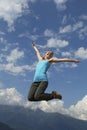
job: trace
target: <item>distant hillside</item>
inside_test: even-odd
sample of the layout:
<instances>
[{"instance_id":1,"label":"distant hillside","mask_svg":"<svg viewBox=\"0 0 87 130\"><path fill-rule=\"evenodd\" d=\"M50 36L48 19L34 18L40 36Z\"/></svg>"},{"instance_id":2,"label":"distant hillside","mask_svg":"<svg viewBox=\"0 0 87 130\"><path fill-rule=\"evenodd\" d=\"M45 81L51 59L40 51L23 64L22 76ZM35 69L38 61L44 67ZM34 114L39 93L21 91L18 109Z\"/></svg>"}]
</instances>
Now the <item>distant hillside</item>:
<instances>
[{"instance_id":1,"label":"distant hillside","mask_svg":"<svg viewBox=\"0 0 87 130\"><path fill-rule=\"evenodd\" d=\"M9 127L9 126L5 124L0 122L0 130L15 130Z\"/></svg>"},{"instance_id":2,"label":"distant hillside","mask_svg":"<svg viewBox=\"0 0 87 130\"><path fill-rule=\"evenodd\" d=\"M87 121L78 120L65 115L64 115L57 113L46 113L40 110L39 109L35 111L30 109L25 109L24 107L12 106L0 106L0 121L5 123L9 125L10 127L15 129L16 130L87 130Z\"/></svg>"}]
</instances>

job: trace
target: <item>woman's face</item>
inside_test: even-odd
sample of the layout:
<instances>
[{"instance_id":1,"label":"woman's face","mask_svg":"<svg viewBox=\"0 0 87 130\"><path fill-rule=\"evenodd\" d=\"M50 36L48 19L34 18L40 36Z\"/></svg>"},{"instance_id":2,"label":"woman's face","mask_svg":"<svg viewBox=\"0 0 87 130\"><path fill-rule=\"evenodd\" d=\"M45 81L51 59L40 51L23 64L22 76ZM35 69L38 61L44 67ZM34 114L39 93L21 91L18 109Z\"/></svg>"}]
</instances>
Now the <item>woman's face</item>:
<instances>
[{"instance_id":1,"label":"woman's face","mask_svg":"<svg viewBox=\"0 0 87 130\"><path fill-rule=\"evenodd\" d=\"M49 51L45 53L45 59L49 59L53 57L53 52L51 51Z\"/></svg>"}]
</instances>

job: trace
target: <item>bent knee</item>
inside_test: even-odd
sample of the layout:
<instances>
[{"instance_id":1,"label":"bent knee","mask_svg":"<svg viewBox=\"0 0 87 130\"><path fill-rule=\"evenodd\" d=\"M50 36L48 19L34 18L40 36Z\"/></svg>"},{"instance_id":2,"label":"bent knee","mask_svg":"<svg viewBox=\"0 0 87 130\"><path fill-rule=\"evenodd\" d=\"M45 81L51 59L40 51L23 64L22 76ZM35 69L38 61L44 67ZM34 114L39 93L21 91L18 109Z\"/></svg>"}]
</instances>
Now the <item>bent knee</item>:
<instances>
[{"instance_id":1,"label":"bent knee","mask_svg":"<svg viewBox=\"0 0 87 130\"><path fill-rule=\"evenodd\" d=\"M28 97L30 96L27 97L28 101L34 101L34 98L32 97Z\"/></svg>"},{"instance_id":2,"label":"bent knee","mask_svg":"<svg viewBox=\"0 0 87 130\"><path fill-rule=\"evenodd\" d=\"M35 95L34 98L36 101L40 101L40 96L39 95Z\"/></svg>"}]
</instances>

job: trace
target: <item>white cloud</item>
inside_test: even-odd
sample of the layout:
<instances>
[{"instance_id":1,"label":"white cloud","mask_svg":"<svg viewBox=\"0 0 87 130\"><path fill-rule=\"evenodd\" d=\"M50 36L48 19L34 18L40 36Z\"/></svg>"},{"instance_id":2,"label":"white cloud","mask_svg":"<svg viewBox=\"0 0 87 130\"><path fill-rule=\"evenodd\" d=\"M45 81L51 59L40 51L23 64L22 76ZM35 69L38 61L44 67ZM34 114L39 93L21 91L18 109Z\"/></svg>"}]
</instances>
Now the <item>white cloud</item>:
<instances>
[{"instance_id":1,"label":"white cloud","mask_svg":"<svg viewBox=\"0 0 87 130\"><path fill-rule=\"evenodd\" d=\"M0 89L0 104L7 105L23 105L24 104L24 100L21 94L14 88L8 88L6 89Z\"/></svg>"},{"instance_id":2,"label":"white cloud","mask_svg":"<svg viewBox=\"0 0 87 130\"><path fill-rule=\"evenodd\" d=\"M33 71L35 69L36 63L32 63L34 64L30 66L31 65L24 65L18 66L17 64L17 66L13 63L8 63L6 64L0 64L0 70L3 71L7 72L15 76L18 75L23 75L21 76L25 75L25 71Z\"/></svg>"},{"instance_id":3,"label":"white cloud","mask_svg":"<svg viewBox=\"0 0 87 130\"><path fill-rule=\"evenodd\" d=\"M72 26L70 25L65 26L64 28L60 27L59 33L67 33L72 31Z\"/></svg>"},{"instance_id":4,"label":"white cloud","mask_svg":"<svg viewBox=\"0 0 87 130\"><path fill-rule=\"evenodd\" d=\"M67 33L75 31L82 28L83 27L83 23L84 22L81 21L77 22L77 23L72 25L68 25L64 27L60 27L59 33Z\"/></svg>"},{"instance_id":5,"label":"white cloud","mask_svg":"<svg viewBox=\"0 0 87 130\"><path fill-rule=\"evenodd\" d=\"M69 114L74 117L79 119L86 120L87 120L87 95L80 101L78 101L76 105L72 105L69 109Z\"/></svg>"},{"instance_id":6,"label":"white cloud","mask_svg":"<svg viewBox=\"0 0 87 130\"><path fill-rule=\"evenodd\" d=\"M66 2L69 0L53 0L56 5L57 9L60 10L64 10L68 7L66 7Z\"/></svg>"},{"instance_id":7,"label":"white cloud","mask_svg":"<svg viewBox=\"0 0 87 130\"><path fill-rule=\"evenodd\" d=\"M65 47L69 45L69 42L68 41L55 38L50 38L47 42L47 47L52 47L56 48L56 47L60 48Z\"/></svg>"},{"instance_id":8,"label":"white cloud","mask_svg":"<svg viewBox=\"0 0 87 130\"><path fill-rule=\"evenodd\" d=\"M8 23L8 26L10 31L14 30L14 29L13 25L15 20L22 15L23 12L27 9L28 9L28 0L0 0L0 19L2 19Z\"/></svg>"},{"instance_id":9,"label":"white cloud","mask_svg":"<svg viewBox=\"0 0 87 130\"><path fill-rule=\"evenodd\" d=\"M12 63L7 63L9 64L4 64L0 65L0 69L10 73L14 75L22 75L24 71L24 69L20 66L16 66Z\"/></svg>"},{"instance_id":10,"label":"white cloud","mask_svg":"<svg viewBox=\"0 0 87 130\"><path fill-rule=\"evenodd\" d=\"M78 49L75 53L75 57L83 59L83 60L87 59L87 49L83 47L82 47L78 48Z\"/></svg>"},{"instance_id":11,"label":"white cloud","mask_svg":"<svg viewBox=\"0 0 87 130\"><path fill-rule=\"evenodd\" d=\"M0 62L4 61L3 60L4 55L2 54L0 54Z\"/></svg>"},{"instance_id":12,"label":"white cloud","mask_svg":"<svg viewBox=\"0 0 87 130\"><path fill-rule=\"evenodd\" d=\"M77 22L77 23L73 25L72 29L74 30L72 31L75 31L83 27L83 25L84 25L82 21L81 21Z\"/></svg>"},{"instance_id":13,"label":"white cloud","mask_svg":"<svg viewBox=\"0 0 87 130\"><path fill-rule=\"evenodd\" d=\"M66 52L68 51L65 52L61 52L62 56L66 56L65 57L67 56L70 57L71 56L71 52Z\"/></svg>"},{"instance_id":14,"label":"white cloud","mask_svg":"<svg viewBox=\"0 0 87 130\"><path fill-rule=\"evenodd\" d=\"M0 35L4 35L6 34L2 31L0 31Z\"/></svg>"},{"instance_id":15,"label":"white cloud","mask_svg":"<svg viewBox=\"0 0 87 130\"><path fill-rule=\"evenodd\" d=\"M18 48L14 48L16 49L12 50L10 55L8 56L7 57L7 61L9 62L13 62L13 63L17 61L19 59L23 57L24 57L24 52L23 51L19 51L19 49Z\"/></svg>"},{"instance_id":16,"label":"white cloud","mask_svg":"<svg viewBox=\"0 0 87 130\"><path fill-rule=\"evenodd\" d=\"M65 24L67 21L67 15L65 15L62 20L62 24Z\"/></svg>"},{"instance_id":17,"label":"white cloud","mask_svg":"<svg viewBox=\"0 0 87 130\"><path fill-rule=\"evenodd\" d=\"M85 20L87 20L87 15L82 15L81 14L80 19Z\"/></svg>"},{"instance_id":18,"label":"white cloud","mask_svg":"<svg viewBox=\"0 0 87 130\"><path fill-rule=\"evenodd\" d=\"M68 68L76 68L78 65L75 63L70 63L66 62L61 64L57 67L55 65L54 69L55 68L57 72L63 71L63 69Z\"/></svg>"},{"instance_id":19,"label":"white cloud","mask_svg":"<svg viewBox=\"0 0 87 130\"><path fill-rule=\"evenodd\" d=\"M22 76L26 75L26 71L31 71L35 70L36 64L36 62L35 62L31 65L24 64L24 62L20 62L18 61L23 61L24 55L24 51L19 49L20 48L15 48L12 50L11 51L9 54L10 55L7 55L8 49L9 46L8 45L4 47L6 48L1 49L2 54L1 52L0 57L0 71L5 71L3 72L9 73L15 76L18 75L22 75ZM3 39L0 40L3 41Z\"/></svg>"},{"instance_id":20,"label":"white cloud","mask_svg":"<svg viewBox=\"0 0 87 130\"><path fill-rule=\"evenodd\" d=\"M79 38L82 39L86 38L84 37L87 36L87 26L85 26L85 27L79 30L78 35L79 33Z\"/></svg>"},{"instance_id":21,"label":"white cloud","mask_svg":"<svg viewBox=\"0 0 87 130\"><path fill-rule=\"evenodd\" d=\"M47 29L44 31L44 35L48 37L53 37L54 35L54 34L51 30Z\"/></svg>"},{"instance_id":22,"label":"white cloud","mask_svg":"<svg viewBox=\"0 0 87 130\"><path fill-rule=\"evenodd\" d=\"M29 107L34 110L38 109L38 108L45 112L56 112L60 113L65 114L68 112L66 111L68 110L64 109L64 105L63 107L64 103L63 101L53 101L45 102L47 101L42 101L40 102L26 102L25 107L29 108Z\"/></svg>"},{"instance_id":23,"label":"white cloud","mask_svg":"<svg viewBox=\"0 0 87 130\"><path fill-rule=\"evenodd\" d=\"M35 2L38 0L29 0L29 1L34 3Z\"/></svg>"},{"instance_id":24,"label":"white cloud","mask_svg":"<svg viewBox=\"0 0 87 130\"><path fill-rule=\"evenodd\" d=\"M26 32L18 35L20 36L18 37L26 37L34 41L35 41L39 38L37 37L40 37L40 35L35 35L28 33L30 32Z\"/></svg>"},{"instance_id":25,"label":"white cloud","mask_svg":"<svg viewBox=\"0 0 87 130\"><path fill-rule=\"evenodd\" d=\"M87 120L87 94L82 100L78 101L76 105L71 105L69 108L65 109L64 106L64 102L62 101L53 100L48 102L44 101L38 102L34 103L36 102L26 102L25 107L30 108L34 110L38 109L38 108L45 112L56 112L68 115L78 119L85 120Z\"/></svg>"},{"instance_id":26,"label":"white cloud","mask_svg":"<svg viewBox=\"0 0 87 130\"><path fill-rule=\"evenodd\" d=\"M72 117L83 120L87 120L87 95L85 96L84 97L82 100L78 101L76 105L71 105L69 108L65 109L64 106L64 102L62 101L54 100L46 102L47 101L33 102L25 101L21 94L14 88L9 88L5 89L0 89L0 104L9 105L21 105L25 107L26 108L32 109L35 110L39 108L40 109L45 112L56 112L72 116Z\"/></svg>"},{"instance_id":27,"label":"white cloud","mask_svg":"<svg viewBox=\"0 0 87 130\"><path fill-rule=\"evenodd\" d=\"M2 37L0 37L0 44L3 43L7 43L7 41Z\"/></svg>"}]
</instances>

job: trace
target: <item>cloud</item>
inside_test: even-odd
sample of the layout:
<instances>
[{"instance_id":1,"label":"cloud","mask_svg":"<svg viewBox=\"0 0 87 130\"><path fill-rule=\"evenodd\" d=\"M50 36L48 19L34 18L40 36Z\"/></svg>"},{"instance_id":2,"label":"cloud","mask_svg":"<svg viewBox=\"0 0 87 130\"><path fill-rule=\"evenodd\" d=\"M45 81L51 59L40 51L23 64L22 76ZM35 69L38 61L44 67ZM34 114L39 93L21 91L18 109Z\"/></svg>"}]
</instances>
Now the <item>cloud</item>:
<instances>
[{"instance_id":1,"label":"cloud","mask_svg":"<svg viewBox=\"0 0 87 130\"><path fill-rule=\"evenodd\" d=\"M66 56L70 57L71 56L71 52L67 51L65 52L61 52L61 55L66 57Z\"/></svg>"},{"instance_id":2,"label":"cloud","mask_svg":"<svg viewBox=\"0 0 87 130\"><path fill-rule=\"evenodd\" d=\"M26 108L30 108L34 110L35 110L39 108L41 110L45 112L53 112L51 113L55 112L62 113L62 114L66 114L67 112L66 108L65 110L64 108L63 104L64 106L64 102L62 101L53 101L45 102L47 101L42 101L40 102L35 102L37 103L33 102L26 102L25 107L25 108L28 107Z\"/></svg>"},{"instance_id":3,"label":"cloud","mask_svg":"<svg viewBox=\"0 0 87 130\"><path fill-rule=\"evenodd\" d=\"M56 48L56 47L60 48L65 47L69 45L69 42L68 41L55 38L50 38L47 42L47 47L52 47Z\"/></svg>"},{"instance_id":4,"label":"cloud","mask_svg":"<svg viewBox=\"0 0 87 130\"><path fill-rule=\"evenodd\" d=\"M76 50L72 50L67 52L68 51L62 52L61 51L61 55L64 57L70 57L79 58L83 60L86 60L87 58L87 48L81 47Z\"/></svg>"},{"instance_id":5,"label":"cloud","mask_svg":"<svg viewBox=\"0 0 87 130\"><path fill-rule=\"evenodd\" d=\"M68 25L64 27L60 27L59 33L66 33L73 32L77 30L82 28L84 24L82 23L84 22L81 21L77 22L77 23L72 25Z\"/></svg>"},{"instance_id":6,"label":"cloud","mask_svg":"<svg viewBox=\"0 0 87 130\"><path fill-rule=\"evenodd\" d=\"M53 0L56 5L57 9L61 11L66 9L67 7L66 6L66 2L69 0Z\"/></svg>"},{"instance_id":7,"label":"cloud","mask_svg":"<svg viewBox=\"0 0 87 130\"><path fill-rule=\"evenodd\" d=\"M25 37L30 39L34 41L35 41L41 36L36 34L35 35L28 33L30 32L24 32L26 33L19 34L18 38L19 37L22 38L20 37Z\"/></svg>"},{"instance_id":8,"label":"cloud","mask_svg":"<svg viewBox=\"0 0 87 130\"><path fill-rule=\"evenodd\" d=\"M28 0L0 0L0 19L2 19L8 23L8 26L10 31L14 30L13 23L14 25L14 21L19 17L23 15L22 14L28 9Z\"/></svg>"},{"instance_id":9,"label":"cloud","mask_svg":"<svg viewBox=\"0 0 87 130\"><path fill-rule=\"evenodd\" d=\"M83 47L82 47L78 48L78 49L75 53L75 57L80 58L84 60L86 60L87 58L87 49Z\"/></svg>"},{"instance_id":10,"label":"cloud","mask_svg":"<svg viewBox=\"0 0 87 130\"><path fill-rule=\"evenodd\" d=\"M62 24L65 24L67 21L67 15L65 15L64 17L63 15Z\"/></svg>"},{"instance_id":11,"label":"cloud","mask_svg":"<svg viewBox=\"0 0 87 130\"><path fill-rule=\"evenodd\" d=\"M85 96L84 97L81 101L78 101L76 105L74 105L70 106L69 110L69 114L74 117L79 119L86 120L87 120L87 95Z\"/></svg>"},{"instance_id":12,"label":"cloud","mask_svg":"<svg viewBox=\"0 0 87 130\"><path fill-rule=\"evenodd\" d=\"M0 104L5 105L21 105L25 107L25 108L29 108L35 110L39 108L40 109L43 111L48 112L56 112L60 111L61 113L65 113L65 111L66 111L63 107L64 102L62 101L50 101L48 102L44 101L38 102L34 103L36 102L31 102L25 101L22 95L14 88L8 88L4 89L0 89Z\"/></svg>"},{"instance_id":13,"label":"cloud","mask_svg":"<svg viewBox=\"0 0 87 130\"><path fill-rule=\"evenodd\" d=\"M84 26L84 28L80 29L78 33L79 34L79 38L82 39L86 38L84 37L87 36L87 26Z\"/></svg>"},{"instance_id":14,"label":"cloud","mask_svg":"<svg viewBox=\"0 0 87 130\"><path fill-rule=\"evenodd\" d=\"M26 73L26 71L33 71L35 69L36 63L35 61L32 65L23 64L25 63L23 62L18 62L22 60L23 60L24 56L24 51L20 50L18 49L20 48L15 48L12 50L11 51L9 55L5 54L8 52L4 52L6 53L3 52L8 50L8 46L7 46L3 49L1 49L2 53L0 55L0 70L3 71L4 71L11 74L15 76L18 75L22 75L23 77Z\"/></svg>"},{"instance_id":15,"label":"cloud","mask_svg":"<svg viewBox=\"0 0 87 130\"><path fill-rule=\"evenodd\" d=\"M22 95L14 88L9 88L5 89L0 89L0 104L5 105L20 105L26 108L33 109L33 110L40 109L45 112L57 112L59 113L68 115L78 119L85 120L87 120L87 95L85 95L83 99L79 101L78 101L76 105L72 105L68 108L66 108L68 109L64 108L64 103L63 101L53 100L46 102L47 101L33 102L25 101Z\"/></svg>"},{"instance_id":16,"label":"cloud","mask_svg":"<svg viewBox=\"0 0 87 130\"><path fill-rule=\"evenodd\" d=\"M20 105L24 104L24 100L21 94L14 88L8 88L6 89L0 89L0 104L7 105Z\"/></svg>"},{"instance_id":17,"label":"cloud","mask_svg":"<svg viewBox=\"0 0 87 130\"><path fill-rule=\"evenodd\" d=\"M37 1L38 0L28 0L33 3Z\"/></svg>"},{"instance_id":18,"label":"cloud","mask_svg":"<svg viewBox=\"0 0 87 130\"><path fill-rule=\"evenodd\" d=\"M47 29L44 31L44 35L47 37L53 37L54 35L54 34L51 30Z\"/></svg>"},{"instance_id":19,"label":"cloud","mask_svg":"<svg viewBox=\"0 0 87 130\"><path fill-rule=\"evenodd\" d=\"M2 31L0 31L0 35L4 35L6 34Z\"/></svg>"},{"instance_id":20,"label":"cloud","mask_svg":"<svg viewBox=\"0 0 87 130\"><path fill-rule=\"evenodd\" d=\"M9 64L0 64L0 70L2 70L9 73L13 75L23 75L24 73L24 71L23 66L16 66L12 63L7 63Z\"/></svg>"},{"instance_id":21,"label":"cloud","mask_svg":"<svg viewBox=\"0 0 87 130\"><path fill-rule=\"evenodd\" d=\"M3 60L4 55L2 54L0 54L0 62L4 61Z\"/></svg>"},{"instance_id":22,"label":"cloud","mask_svg":"<svg viewBox=\"0 0 87 130\"><path fill-rule=\"evenodd\" d=\"M16 65L13 63L9 63L5 64L0 64L0 70L3 71L4 71L11 74L15 76L17 75L21 75L24 76L25 75L25 71L33 71L35 69L36 63L34 63L31 65L24 65L18 66L20 65Z\"/></svg>"},{"instance_id":23,"label":"cloud","mask_svg":"<svg viewBox=\"0 0 87 130\"><path fill-rule=\"evenodd\" d=\"M81 14L80 19L85 20L87 20L87 15L82 15Z\"/></svg>"},{"instance_id":24,"label":"cloud","mask_svg":"<svg viewBox=\"0 0 87 130\"><path fill-rule=\"evenodd\" d=\"M62 72L65 68L69 68L67 69L72 68L70 69L75 68L79 66L75 63L71 63L65 62L67 63L63 63L58 66L59 67L56 66L54 67L57 72Z\"/></svg>"},{"instance_id":25,"label":"cloud","mask_svg":"<svg viewBox=\"0 0 87 130\"><path fill-rule=\"evenodd\" d=\"M6 41L3 37L0 37L0 45L1 43L6 44L7 43L7 39Z\"/></svg>"},{"instance_id":26,"label":"cloud","mask_svg":"<svg viewBox=\"0 0 87 130\"><path fill-rule=\"evenodd\" d=\"M83 25L84 25L82 21L80 21L78 22L72 26L73 31L75 31L83 27Z\"/></svg>"},{"instance_id":27,"label":"cloud","mask_svg":"<svg viewBox=\"0 0 87 130\"><path fill-rule=\"evenodd\" d=\"M34 110L38 109L38 108L45 112L58 112L59 113L68 115L78 119L85 120L87 120L87 94L82 100L78 101L76 105L72 105L68 108L66 108L68 109L64 108L64 102L62 101L53 100L48 102L44 101L38 102L34 103L36 102L26 102L25 107L30 108Z\"/></svg>"},{"instance_id":28,"label":"cloud","mask_svg":"<svg viewBox=\"0 0 87 130\"><path fill-rule=\"evenodd\" d=\"M13 62L13 63L17 61L19 59L23 57L24 57L24 52L23 51L19 51L19 49L18 48L14 48L16 49L12 50L9 56L8 55L6 60L9 62Z\"/></svg>"},{"instance_id":29,"label":"cloud","mask_svg":"<svg viewBox=\"0 0 87 130\"><path fill-rule=\"evenodd\" d=\"M65 26L64 28L60 27L59 33L68 33L72 31L72 26L70 25Z\"/></svg>"}]
</instances>

